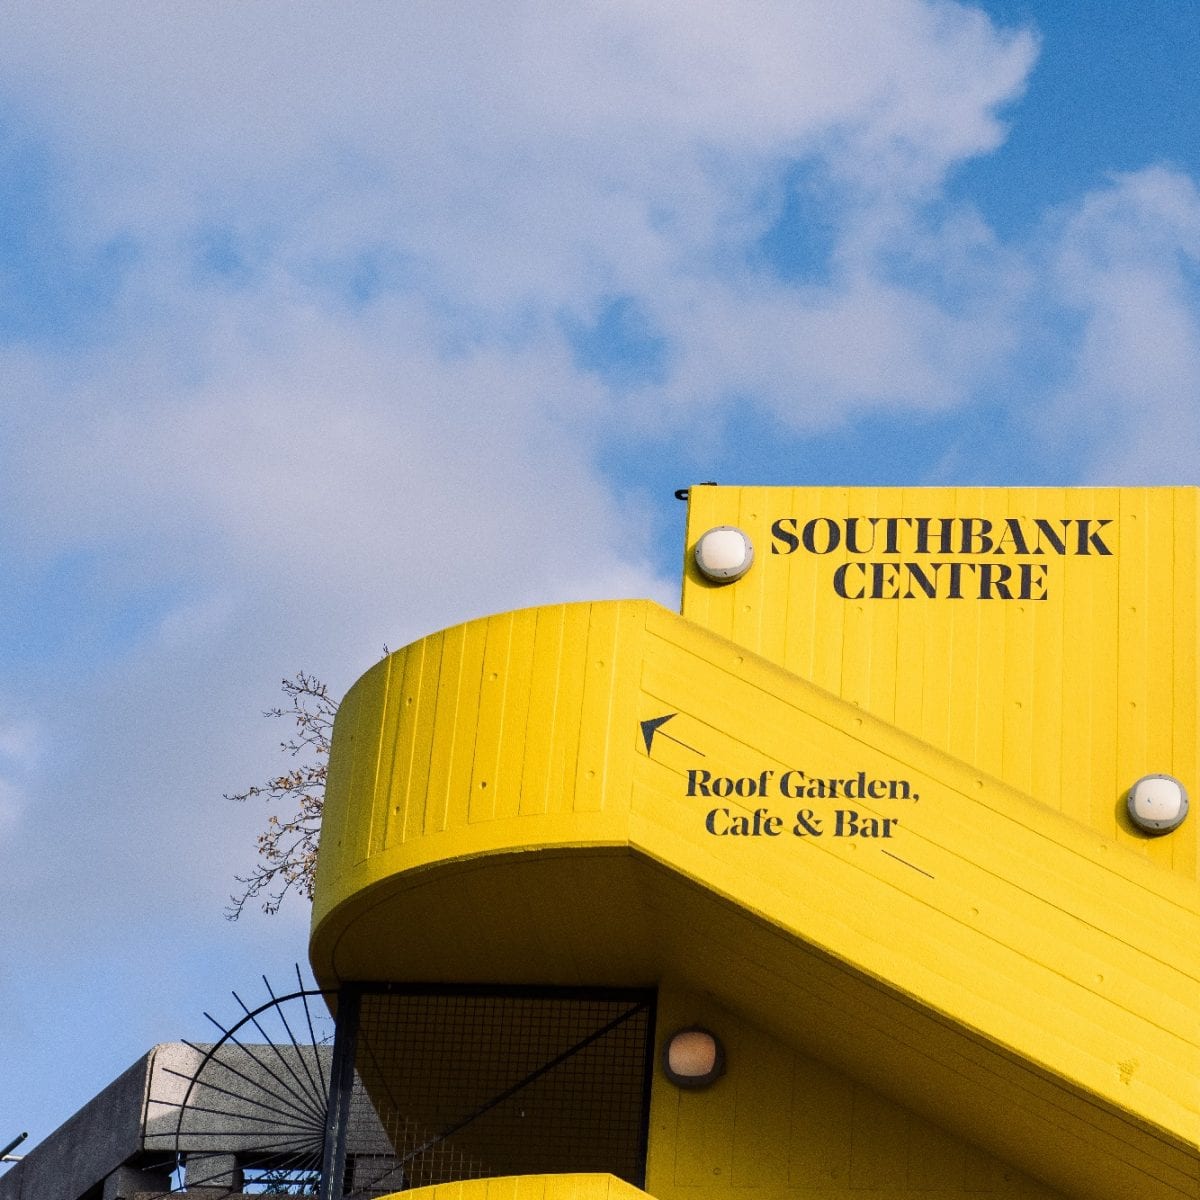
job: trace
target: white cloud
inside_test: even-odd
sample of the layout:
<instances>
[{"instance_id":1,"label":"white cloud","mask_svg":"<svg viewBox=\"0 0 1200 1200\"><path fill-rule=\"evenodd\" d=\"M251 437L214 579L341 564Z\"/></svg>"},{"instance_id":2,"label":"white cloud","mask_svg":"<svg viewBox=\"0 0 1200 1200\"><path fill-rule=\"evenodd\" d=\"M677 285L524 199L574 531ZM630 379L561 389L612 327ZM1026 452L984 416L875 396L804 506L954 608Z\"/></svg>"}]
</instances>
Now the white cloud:
<instances>
[{"instance_id":1,"label":"white cloud","mask_svg":"<svg viewBox=\"0 0 1200 1200\"><path fill-rule=\"evenodd\" d=\"M406 166L401 185L406 196L445 189L462 198L482 176L512 182L541 175L548 160L574 161L590 176L630 182L663 175L653 153L673 147L672 161L686 160L702 148L751 156L805 148L835 130L859 131L864 153L901 143L937 171L949 162L993 147L1001 136L993 110L1019 92L1034 49L1029 34L1000 35L980 12L954 4L898 0L841 0L827 5L758 0L731 7L617 0L577 9L539 0L496 6L470 0L399 8L358 1L331 9L267 0L244 4L180 4L167 11L144 0L90 3L47 2L6 6L2 27L6 78L31 106L50 116L77 155L91 142L89 167L127 154L211 198L257 176L286 179L288 171L327 150L359 152L365 162Z\"/></svg>"},{"instance_id":2,"label":"white cloud","mask_svg":"<svg viewBox=\"0 0 1200 1200\"><path fill-rule=\"evenodd\" d=\"M5 777L0 772L0 837L6 837L11 829L17 822L26 804L26 798L21 788Z\"/></svg>"},{"instance_id":3,"label":"white cloud","mask_svg":"<svg viewBox=\"0 0 1200 1200\"><path fill-rule=\"evenodd\" d=\"M613 500L595 474L579 425L596 400L597 385L574 371L561 349L520 352L483 351L447 362L399 315L384 328L363 328L278 304L270 348L222 343L206 379L192 386L178 385L171 398L129 387L115 371L110 383L122 402L94 407L81 395L72 422L30 433L24 443L20 491L10 482L13 503L29 514L29 533L45 553L86 540L156 560L165 571L188 571L201 555L208 569L273 589L280 600L323 618L365 610L389 626L403 615L405 628L434 627L440 615L457 618L572 592L602 596L633 586L638 594L660 592L642 540L630 535Z\"/></svg>"},{"instance_id":4,"label":"white cloud","mask_svg":"<svg viewBox=\"0 0 1200 1200\"><path fill-rule=\"evenodd\" d=\"M38 727L33 721L18 719L0 720L0 761L8 765L25 765L31 763L37 756L40 741Z\"/></svg>"},{"instance_id":5,"label":"white cloud","mask_svg":"<svg viewBox=\"0 0 1200 1200\"><path fill-rule=\"evenodd\" d=\"M24 103L52 127L63 166L87 180L71 198L73 214L88 213L91 238L131 235L141 246L140 303L196 320L194 284L175 264L205 224L225 224L271 299L303 301L306 280L366 253L391 253L400 290L417 299L418 315L442 339L549 336L563 310L587 316L608 296L632 293L663 318L681 383L668 397L676 406L764 387L778 394L829 393L827 404L908 403L918 394L962 392L960 379L941 380L947 336L981 337L918 296L878 289L879 259L911 232L912 205L927 197L953 165L995 146L1003 134L996 112L1019 95L1036 48L1028 33L999 33L980 12L952 4L894 0L817 5L765 0L730 7L617 1L581 9L547 2L497 6L466 3L400 8L351 3L332 9L273 3L159 8L141 3L64 6L54 20L20 7L0 17L0 51ZM799 160L818 164L844 193L832 289L816 295L775 288L737 264L778 214L778 176ZM711 313L742 353L710 354L712 329L690 337L692 311ZM836 332L868 318L889 331L875 344ZM811 372L807 355L772 352L783 342L819 350ZM896 381L877 364L894 356Z\"/></svg>"},{"instance_id":6,"label":"white cloud","mask_svg":"<svg viewBox=\"0 0 1200 1200\"><path fill-rule=\"evenodd\" d=\"M1066 215L1056 264L1056 281L1068 304L1079 313L1084 323L1070 377L1052 411L1051 419L1076 430L1091 450L1091 476L1106 482L1178 484L1196 480L1200 448L1200 195L1193 180L1177 171L1159 166L1117 177L1083 199Z\"/></svg>"},{"instance_id":7,"label":"white cloud","mask_svg":"<svg viewBox=\"0 0 1200 1200\"><path fill-rule=\"evenodd\" d=\"M0 857L14 830L30 803L29 780L33 777L41 750L42 732L37 723L26 718L0 718Z\"/></svg>"}]
</instances>

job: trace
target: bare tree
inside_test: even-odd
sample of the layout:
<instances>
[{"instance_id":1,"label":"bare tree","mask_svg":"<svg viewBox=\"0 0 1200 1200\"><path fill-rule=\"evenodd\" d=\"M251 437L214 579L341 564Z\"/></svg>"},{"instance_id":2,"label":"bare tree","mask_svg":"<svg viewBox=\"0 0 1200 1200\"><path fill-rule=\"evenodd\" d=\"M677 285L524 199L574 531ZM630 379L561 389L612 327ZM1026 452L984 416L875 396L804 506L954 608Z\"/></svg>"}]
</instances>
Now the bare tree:
<instances>
[{"instance_id":1,"label":"bare tree","mask_svg":"<svg viewBox=\"0 0 1200 1200\"><path fill-rule=\"evenodd\" d=\"M266 710L265 716L290 720L296 731L279 745L282 752L296 762L287 772L240 792L226 794L226 799L242 802L263 799L272 807L265 830L257 837L258 861L248 875L235 877L241 889L230 897L225 916L236 921L247 905L257 901L265 913L275 914L290 891L312 898L333 720L338 705L329 695L325 683L302 671L280 682L286 704Z\"/></svg>"}]
</instances>

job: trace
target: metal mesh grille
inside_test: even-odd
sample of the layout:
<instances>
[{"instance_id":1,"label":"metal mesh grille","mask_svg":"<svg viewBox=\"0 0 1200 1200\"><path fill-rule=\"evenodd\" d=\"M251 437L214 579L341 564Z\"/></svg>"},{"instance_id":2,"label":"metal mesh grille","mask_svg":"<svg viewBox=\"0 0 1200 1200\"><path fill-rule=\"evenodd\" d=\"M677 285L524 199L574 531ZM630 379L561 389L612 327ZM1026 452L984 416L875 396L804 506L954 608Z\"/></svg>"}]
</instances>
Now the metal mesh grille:
<instances>
[{"instance_id":1,"label":"metal mesh grille","mask_svg":"<svg viewBox=\"0 0 1200 1200\"><path fill-rule=\"evenodd\" d=\"M652 998L646 994L396 994L363 994L356 1047L356 1089L366 1092L352 1103L347 1188L349 1195L364 1197L459 1179L552 1172L608 1172L639 1185L644 1174L648 1057L652 1033Z\"/></svg>"}]
</instances>

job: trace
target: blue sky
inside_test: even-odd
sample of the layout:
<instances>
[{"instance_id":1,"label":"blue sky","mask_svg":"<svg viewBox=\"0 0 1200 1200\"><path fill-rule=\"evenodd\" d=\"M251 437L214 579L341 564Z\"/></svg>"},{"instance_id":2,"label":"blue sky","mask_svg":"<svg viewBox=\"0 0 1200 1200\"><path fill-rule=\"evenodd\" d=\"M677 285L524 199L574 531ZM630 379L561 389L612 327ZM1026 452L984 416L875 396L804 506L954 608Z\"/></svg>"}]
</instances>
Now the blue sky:
<instances>
[{"instance_id":1,"label":"blue sky","mask_svg":"<svg viewBox=\"0 0 1200 1200\"><path fill-rule=\"evenodd\" d=\"M5 917L0 972L0 1143L26 1128L38 1140L155 1041L208 1035L202 1013L306 955L306 911L224 922L223 905L264 817L221 799L272 771L278 732L259 718L284 676L304 667L342 691L380 652L473 615L565 599L644 595L675 604L684 511L671 492L691 482L1018 485L1195 483L1200 452L1200 150L1195 136L1200 18L1192 4L748 0L733 6L614 0L581 7L545 2L428 4L19 0L0 9L0 887Z\"/></svg>"}]
</instances>

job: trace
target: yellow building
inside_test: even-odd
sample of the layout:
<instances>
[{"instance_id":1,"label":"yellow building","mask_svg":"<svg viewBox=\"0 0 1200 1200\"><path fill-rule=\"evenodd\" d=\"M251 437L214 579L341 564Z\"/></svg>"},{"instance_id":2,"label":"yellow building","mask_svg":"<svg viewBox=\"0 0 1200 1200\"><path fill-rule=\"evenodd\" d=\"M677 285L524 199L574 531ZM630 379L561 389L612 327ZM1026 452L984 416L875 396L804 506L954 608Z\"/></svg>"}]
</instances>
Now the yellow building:
<instances>
[{"instance_id":1,"label":"yellow building","mask_svg":"<svg viewBox=\"0 0 1200 1200\"><path fill-rule=\"evenodd\" d=\"M1200 904L1197 820L1186 809L1197 780L1198 494L1194 489L797 489L700 486L690 490L681 616L644 600L551 606L484 618L425 638L381 661L345 697L334 732L310 953L317 980L340 993L334 1088L359 1075L391 1143L374 1179L340 1180L338 1111L331 1128L325 1187L368 1196L429 1186L447 1200L599 1200L645 1192L660 1200L794 1200L989 1196L1028 1200L1196 1200L1200 1195Z\"/></svg>"}]
</instances>

